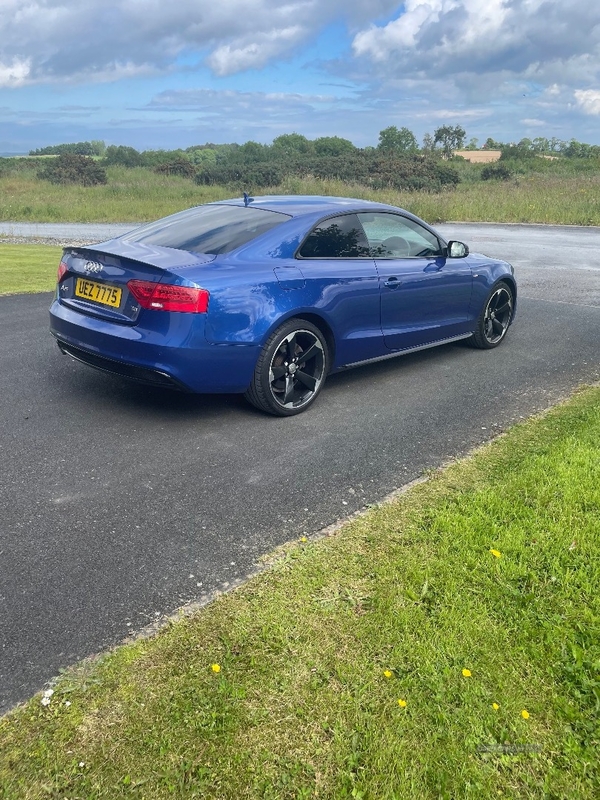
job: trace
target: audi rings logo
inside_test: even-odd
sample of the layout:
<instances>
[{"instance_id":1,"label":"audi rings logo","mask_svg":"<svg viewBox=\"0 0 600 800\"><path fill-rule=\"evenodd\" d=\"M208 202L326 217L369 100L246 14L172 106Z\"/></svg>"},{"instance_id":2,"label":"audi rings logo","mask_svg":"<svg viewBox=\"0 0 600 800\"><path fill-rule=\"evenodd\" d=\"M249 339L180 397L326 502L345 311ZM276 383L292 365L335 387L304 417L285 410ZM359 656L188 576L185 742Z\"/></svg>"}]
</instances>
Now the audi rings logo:
<instances>
[{"instance_id":1,"label":"audi rings logo","mask_svg":"<svg viewBox=\"0 0 600 800\"><path fill-rule=\"evenodd\" d=\"M84 266L84 272L87 274L93 274L91 273L97 274L102 271L103 267L100 263L92 261L87 261Z\"/></svg>"}]
</instances>

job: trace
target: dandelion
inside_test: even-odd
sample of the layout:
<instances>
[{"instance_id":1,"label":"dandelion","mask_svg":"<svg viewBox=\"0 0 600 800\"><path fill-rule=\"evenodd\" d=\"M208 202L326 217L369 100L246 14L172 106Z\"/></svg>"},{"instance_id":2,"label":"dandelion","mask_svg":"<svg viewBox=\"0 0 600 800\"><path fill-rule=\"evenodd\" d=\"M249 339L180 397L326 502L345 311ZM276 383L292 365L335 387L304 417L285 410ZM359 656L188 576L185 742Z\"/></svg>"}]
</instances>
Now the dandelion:
<instances>
[{"instance_id":1,"label":"dandelion","mask_svg":"<svg viewBox=\"0 0 600 800\"><path fill-rule=\"evenodd\" d=\"M398 699L398 706L402 708L405 708L407 705L407 701L403 699Z\"/></svg>"},{"instance_id":2,"label":"dandelion","mask_svg":"<svg viewBox=\"0 0 600 800\"><path fill-rule=\"evenodd\" d=\"M300 539L300 541L304 543L308 541L306 536L302 536Z\"/></svg>"},{"instance_id":3,"label":"dandelion","mask_svg":"<svg viewBox=\"0 0 600 800\"><path fill-rule=\"evenodd\" d=\"M220 664L214 663L211 667L212 670L215 674L220 672L221 670Z\"/></svg>"},{"instance_id":4,"label":"dandelion","mask_svg":"<svg viewBox=\"0 0 600 800\"><path fill-rule=\"evenodd\" d=\"M496 711L498 711L500 707L495 701L493 704L492 702L492 708Z\"/></svg>"},{"instance_id":5,"label":"dandelion","mask_svg":"<svg viewBox=\"0 0 600 800\"><path fill-rule=\"evenodd\" d=\"M463 677L468 678L472 676L472 674L470 670L466 668L465 667L462 671L462 673Z\"/></svg>"},{"instance_id":6,"label":"dandelion","mask_svg":"<svg viewBox=\"0 0 600 800\"><path fill-rule=\"evenodd\" d=\"M390 679L393 675L392 671L391 671L388 669L387 669L383 671L383 674L385 678Z\"/></svg>"},{"instance_id":7,"label":"dandelion","mask_svg":"<svg viewBox=\"0 0 600 800\"><path fill-rule=\"evenodd\" d=\"M501 558L501 554L502 555L498 550L494 549L490 549L489 551L493 556L497 558Z\"/></svg>"},{"instance_id":8,"label":"dandelion","mask_svg":"<svg viewBox=\"0 0 600 800\"><path fill-rule=\"evenodd\" d=\"M527 710L523 709L521 712L521 714L522 718L526 720L529 719L530 716Z\"/></svg>"}]
</instances>

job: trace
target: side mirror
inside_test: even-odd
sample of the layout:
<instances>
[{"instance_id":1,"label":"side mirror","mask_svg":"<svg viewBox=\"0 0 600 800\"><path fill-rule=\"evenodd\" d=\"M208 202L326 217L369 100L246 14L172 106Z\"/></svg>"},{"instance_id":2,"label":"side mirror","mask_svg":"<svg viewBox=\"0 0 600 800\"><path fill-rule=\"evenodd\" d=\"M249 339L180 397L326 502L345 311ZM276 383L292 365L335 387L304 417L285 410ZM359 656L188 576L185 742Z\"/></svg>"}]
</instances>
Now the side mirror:
<instances>
[{"instance_id":1,"label":"side mirror","mask_svg":"<svg viewBox=\"0 0 600 800\"><path fill-rule=\"evenodd\" d=\"M448 257L453 258L463 258L469 255L469 249L467 245L461 242L457 241L449 241L447 249L448 253Z\"/></svg>"}]
</instances>

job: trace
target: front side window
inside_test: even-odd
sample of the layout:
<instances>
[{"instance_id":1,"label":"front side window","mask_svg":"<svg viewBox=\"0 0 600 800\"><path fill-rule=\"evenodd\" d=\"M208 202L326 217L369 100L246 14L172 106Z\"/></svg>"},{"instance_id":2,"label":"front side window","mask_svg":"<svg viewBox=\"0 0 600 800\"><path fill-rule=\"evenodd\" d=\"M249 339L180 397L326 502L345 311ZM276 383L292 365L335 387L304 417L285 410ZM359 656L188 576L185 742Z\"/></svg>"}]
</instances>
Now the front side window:
<instances>
[{"instance_id":1,"label":"front side window","mask_svg":"<svg viewBox=\"0 0 600 800\"><path fill-rule=\"evenodd\" d=\"M367 258L372 257L365 234L356 214L346 214L326 220L317 225L308 236L301 248L298 255L302 258Z\"/></svg>"},{"instance_id":2,"label":"front side window","mask_svg":"<svg viewBox=\"0 0 600 800\"><path fill-rule=\"evenodd\" d=\"M137 229L121 237L122 240L156 246L169 247L196 253L217 255L230 252L280 224L290 219L289 215L273 211L242 206L219 204L207 204L173 215Z\"/></svg>"},{"instance_id":3,"label":"front side window","mask_svg":"<svg viewBox=\"0 0 600 800\"><path fill-rule=\"evenodd\" d=\"M441 244L436 236L418 223L408 218L392 213L359 213L358 217L366 234L373 258L386 259L420 257L430 257L442 255Z\"/></svg>"}]
</instances>

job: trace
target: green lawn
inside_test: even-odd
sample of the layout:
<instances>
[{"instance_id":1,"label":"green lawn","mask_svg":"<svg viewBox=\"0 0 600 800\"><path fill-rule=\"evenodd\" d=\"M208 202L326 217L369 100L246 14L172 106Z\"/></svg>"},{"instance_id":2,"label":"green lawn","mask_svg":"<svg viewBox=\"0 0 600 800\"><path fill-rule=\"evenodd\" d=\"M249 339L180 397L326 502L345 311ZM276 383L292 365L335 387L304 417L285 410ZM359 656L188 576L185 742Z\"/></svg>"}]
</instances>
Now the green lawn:
<instances>
[{"instance_id":1,"label":"green lawn","mask_svg":"<svg viewBox=\"0 0 600 800\"><path fill-rule=\"evenodd\" d=\"M600 668L600 387L577 393L570 402L541 417L518 426L471 457L433 475L394 502L374 508L325 539L292 542L271 557L267 571L188 618L171 623L154 638L141 640L60 676L50 697L38 696L0 721L0 798L273 798L381 798L415 800L422 798L596 798L600 796L599 738Z\"/></svg>"},{"instance_id":2,"label":"green lawn","mask_svg":"<svg viewBox=\"0 0 600 800\"><path fill-rule=\"evenodd\" d=\"M56 284L56 278L62 252L62 248L53 246L41 245L24 245L4 244L0 239L0 294L23 293L52 291Z\"/></svg>"}]
</instances>

